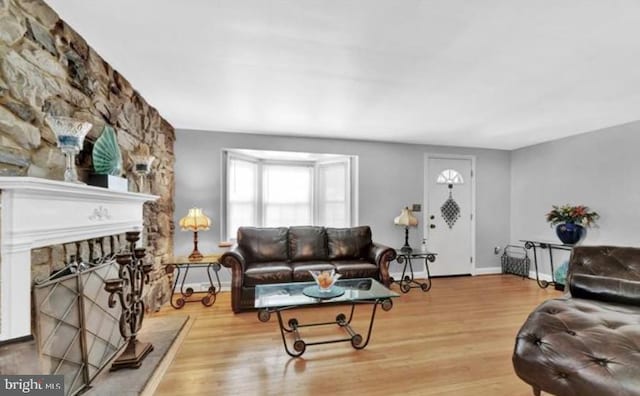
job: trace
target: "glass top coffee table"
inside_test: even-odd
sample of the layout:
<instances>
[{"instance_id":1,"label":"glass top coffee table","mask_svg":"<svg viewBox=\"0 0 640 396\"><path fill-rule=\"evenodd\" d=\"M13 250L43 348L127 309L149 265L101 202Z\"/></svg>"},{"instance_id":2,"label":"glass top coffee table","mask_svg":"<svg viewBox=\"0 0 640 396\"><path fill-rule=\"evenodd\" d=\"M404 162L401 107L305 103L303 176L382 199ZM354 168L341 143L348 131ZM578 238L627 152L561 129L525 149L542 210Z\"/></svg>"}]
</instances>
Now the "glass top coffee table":
<instances>
[{"instance_id":1,"label":"glass top coffee table","mask_svg":"<svg viewBox=\"0 0 640 396\"><path fill-rule=\"evenodd\" d=\"M376 280L368 278L366 279L349 279L336 281L335 285L344 290L344 294L331 298L320 298L310 297L304 294L303 290L309 286L313 286L316 282L299 282L263 285L257 285L255 289L255 306L258 310L258 317L261 322L268 322L273 311L277 314L280 329L285 350L290 356L297 357L302 355L305 351L307 346L341 342L350 342L354 349L363 349L368 345L371 335L377 307L379 305L386 311L390 310L393 305L391 299L400 295L390 290ZM340 312L333 321L303 324L294 318L290 318L285 325L282 312L287 310L325 304L347 304L351 305L349 317ZM336 325L345 330L345 337L312 342L306 342L301 338L299 329L303 327L319 326ZM351 327L351 322L354 316L355 306L365 304L372 306L368 331L365 339ZM293 334L293 351L288 347L286 334Z\"/></svg>"}]
</instances>

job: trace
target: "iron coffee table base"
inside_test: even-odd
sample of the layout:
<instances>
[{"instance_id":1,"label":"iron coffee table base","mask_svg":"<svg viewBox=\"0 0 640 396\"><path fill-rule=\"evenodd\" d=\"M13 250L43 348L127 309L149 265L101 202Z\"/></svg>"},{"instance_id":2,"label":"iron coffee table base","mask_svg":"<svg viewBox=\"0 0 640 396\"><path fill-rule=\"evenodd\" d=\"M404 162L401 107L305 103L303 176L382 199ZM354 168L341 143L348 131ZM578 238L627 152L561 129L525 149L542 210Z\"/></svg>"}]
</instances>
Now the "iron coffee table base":
<instances>
[{"instance_id":1,"label":"iron coffee table base","mask_svg":"<svg viewBox=\"0 0 640 396\"><path fill-rule=\"evenodd\" d=\"M269 309L270 308L263 309L258 312L258 317L261 322L265 322L269 321L272 311L276 313L284 347L287 354L293 357L300 357L305 351L307 346L344 342L350 342L353 348L358 349L363 349L368 345L371 335L378 304L385 311L389 311L393 305L392 300L388 298L368 301L356 301L351 303L351 309L348 319L345 314L340 313L336 316L335 321L302 324L295 318L290 318L285 325L282 312L288 310L298 308L298 306L292 306ZM337 325L345 331L346 335L345 337L312 342L306 342L302 339L299 329L305 327L322 326ZM352 328L351 324L357 304L365 304L372 305L370 320L366 339ZM292 333L294 341L291 349L288 347L286 334Z\"/></svg>"}]
</instances>

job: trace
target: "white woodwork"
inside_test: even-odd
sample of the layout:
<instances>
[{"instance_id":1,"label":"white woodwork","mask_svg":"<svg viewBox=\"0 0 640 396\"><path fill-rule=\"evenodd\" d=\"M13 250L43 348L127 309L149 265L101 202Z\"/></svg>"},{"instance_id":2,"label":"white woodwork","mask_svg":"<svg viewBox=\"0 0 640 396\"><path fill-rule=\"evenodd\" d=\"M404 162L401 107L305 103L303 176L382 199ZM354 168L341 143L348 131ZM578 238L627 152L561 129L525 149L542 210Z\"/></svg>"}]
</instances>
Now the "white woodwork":
<instances>
[{"instance_id":1,"label":"white woodwork","mask_svg":"<svg viewBox=\"0 0 640 396\"><path fill-rule=\"evenodd\" d=\"M31 249L57 244L123 233L127 231L142 230L143 220L143 203L159 199L154 195L114 191L98 187L30 177L0 177L1 204L0 219L1 223L0 232L1 257L0 264L0 342L30 335L31 301Z\"/></svg>"}]
</instances>

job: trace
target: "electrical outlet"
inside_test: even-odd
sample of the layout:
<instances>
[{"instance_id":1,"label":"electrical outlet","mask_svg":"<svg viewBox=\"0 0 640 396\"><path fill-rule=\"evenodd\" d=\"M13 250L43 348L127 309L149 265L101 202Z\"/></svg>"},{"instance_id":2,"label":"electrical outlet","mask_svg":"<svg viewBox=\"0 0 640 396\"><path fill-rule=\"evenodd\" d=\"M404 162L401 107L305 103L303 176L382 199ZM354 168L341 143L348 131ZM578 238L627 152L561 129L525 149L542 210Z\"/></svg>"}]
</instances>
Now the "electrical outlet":
<instances>
[{"instance_id":1,"label":"electrical outlet","mask_svg":"<svg viewBox=\"0 0 640 396\"><path fill-rule=\"evenodd\" d=\"M413 204L412 207L412 212L420 212L421 210L421 204Z\"/></svg>"}]
</instances>

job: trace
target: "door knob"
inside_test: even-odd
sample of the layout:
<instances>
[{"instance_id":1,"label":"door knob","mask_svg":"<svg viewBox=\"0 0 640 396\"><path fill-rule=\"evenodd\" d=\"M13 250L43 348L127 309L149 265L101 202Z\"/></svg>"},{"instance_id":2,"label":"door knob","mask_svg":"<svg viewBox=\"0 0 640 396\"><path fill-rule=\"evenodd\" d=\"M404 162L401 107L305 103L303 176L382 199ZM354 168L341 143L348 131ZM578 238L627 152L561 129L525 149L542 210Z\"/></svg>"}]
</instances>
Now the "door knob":
<instances>
[{"instance_id":1,"label":"door knob","mask_svg":"<svg viewBox=\"0 0 640 396\"><path fill-rule=\"evenodd\" d=\"M431 224L429 227L432 229L435 229L436 227L436 225L435 224Z\"/></svg>"}]
</instances>

